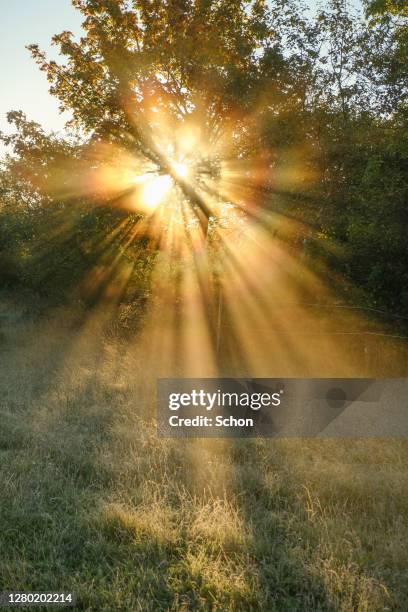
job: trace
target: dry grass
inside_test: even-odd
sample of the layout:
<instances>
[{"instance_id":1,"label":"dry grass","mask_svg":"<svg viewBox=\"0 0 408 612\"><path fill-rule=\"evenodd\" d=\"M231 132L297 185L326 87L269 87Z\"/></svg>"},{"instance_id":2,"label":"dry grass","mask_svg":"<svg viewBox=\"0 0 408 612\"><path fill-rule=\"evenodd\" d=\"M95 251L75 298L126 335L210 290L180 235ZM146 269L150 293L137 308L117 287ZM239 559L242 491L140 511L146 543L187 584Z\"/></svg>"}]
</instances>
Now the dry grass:
<instances>
[{"instance_id":1,"label":"dry grass","mask_svg":"<svg viewBox=\"0 0 408 612\"><path fill-rule=\"evenodd\" d=\"M393 440L227 441L161 440L156 437L154 423L153 374L144 371L143 355L130 354L98 334L97 323L70 331L66 316L65 328L55 321L36 323L3 319L1 347L1 378L0 484L4 499L1 508L0 563L1 589L75 591L79 610L340 610L345 611L408 610L408 553L407 442Z\"/></svg>"}]
</instances>

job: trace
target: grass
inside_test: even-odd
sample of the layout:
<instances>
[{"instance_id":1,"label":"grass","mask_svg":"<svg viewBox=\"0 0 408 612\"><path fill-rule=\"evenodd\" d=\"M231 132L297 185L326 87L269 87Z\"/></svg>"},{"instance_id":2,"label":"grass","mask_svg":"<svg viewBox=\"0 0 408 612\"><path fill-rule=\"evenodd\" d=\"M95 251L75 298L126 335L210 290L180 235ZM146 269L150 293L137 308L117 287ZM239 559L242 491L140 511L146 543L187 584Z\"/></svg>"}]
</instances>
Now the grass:
<instances>
[{"instance_id":1,"label":"grass","mask_svg":"<svg viewBox=\"0 0 408 612\"><path fill-rule=\"evenodd\" d=\"M54 320L32 323L25 319L3 320L0 350L2 362L1 373L0 486L2 491L0 549L0 590L74 591L78 610L226 610L310 611L324 610L361 611L408 610L408 549L406 541L408 530L408 444L403 440L163 440L155 437L154 374L144 371L144 356L104 339L91 324L75 330Z\"/></svg>"}]
</instances>

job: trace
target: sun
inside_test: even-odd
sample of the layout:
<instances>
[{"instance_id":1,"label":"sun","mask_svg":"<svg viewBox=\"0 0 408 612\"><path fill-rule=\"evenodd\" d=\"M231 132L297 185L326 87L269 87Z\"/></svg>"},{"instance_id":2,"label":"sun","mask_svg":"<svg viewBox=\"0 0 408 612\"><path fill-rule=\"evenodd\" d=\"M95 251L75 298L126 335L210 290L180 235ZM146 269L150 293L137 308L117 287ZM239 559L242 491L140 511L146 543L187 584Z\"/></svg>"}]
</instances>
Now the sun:
<instances>
[{"instance_id":1,"label":"sun","mask_svg":"<svg viewBox=\"0 0 408 612\"><path fill-rule=\"evenodd\" d=\"M183 178L184 179L188 178L191 172L191 168L188 163L176 161L172 161L171 164L172 168L174 172L179 178Z\"/></svg>"},{"instance_id":2,"label":"sun","mask_svg":"<svg viewBox=\"0 0 408 612\"><path fill-rule=\"evenodd\" d=\"M144 183L142 193L142 202L144 207L152 211L155 210L167 195L172 185L172 178L168 175L161 175L149 179Z\"/></svg>"}]
</instances>

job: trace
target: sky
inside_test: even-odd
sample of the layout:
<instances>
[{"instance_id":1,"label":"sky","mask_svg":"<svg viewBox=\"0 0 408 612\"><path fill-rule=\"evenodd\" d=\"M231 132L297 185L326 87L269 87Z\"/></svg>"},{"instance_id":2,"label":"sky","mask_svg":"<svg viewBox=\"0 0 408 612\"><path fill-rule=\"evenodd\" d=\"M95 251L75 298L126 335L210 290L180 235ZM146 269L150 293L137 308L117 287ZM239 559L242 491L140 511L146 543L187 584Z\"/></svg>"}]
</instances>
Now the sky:
<instances>
[{"instance_id":1,"label":"sky","mask_svg":"<svg viewBox=\"0 0 408 612\"><path fill-rule=\"evenodd\" d=\"M68 117L59 114L57 101L48 92L49 84L44 73L41 72L25 47L29 43L37 43L49 56L57 57L55 48L50 45L53 35L64 30L70 30L76 34L80 34L81 15L71 5L70 0L0 0L0 81L0 130L9 131L5 113L11 110L23 110L29 118L40 123L49 130L61 130Z\"/></svg>"},{"instance_id":2,"label":"sky","mask_svg":"<svg viewBox=\"0 0 408 612\"><path fill-rule=\"evenodd\" d=\"M53 35L64 30L70 30L76 35L81 34L81 14L72 7L70 0L0 0L0 13L2 17L0 24L0 129L6 133L9 129L5 114L11 110L23 110L28 118L38 122L48 130L61 130L69 115L59 114L57 101L48 92L48 84L45 74L41 72L25 48L27 44L36 43L53 59L57 59L57 51L50 43ZM310 7L315 9L316 1L309 0Z\"/></svg>"}]
</instances>

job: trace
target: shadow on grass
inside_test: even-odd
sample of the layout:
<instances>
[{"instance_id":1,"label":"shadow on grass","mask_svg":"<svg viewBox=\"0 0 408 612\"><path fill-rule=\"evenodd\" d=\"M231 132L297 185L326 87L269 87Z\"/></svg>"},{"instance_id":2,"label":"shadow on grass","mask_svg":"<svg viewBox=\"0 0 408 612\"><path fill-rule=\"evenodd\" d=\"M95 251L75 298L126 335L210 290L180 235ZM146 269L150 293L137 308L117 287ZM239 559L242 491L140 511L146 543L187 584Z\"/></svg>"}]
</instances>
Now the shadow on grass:
<instances>
[{"instance_id":1,"label":"shadow on grass","mask_svg":"<svg viewBox=\"0 0 408 612\"><path fill-rule=\"evenodd\" d=\"M157 440L153 429L131 414L128 399L115 404L115 392L94 377L63 404L33 407L18 432L12 428L5 430L1 450L3 457L1 473L6 502L1 506L1 589L73 591L78 599L76 608L85 610L252 609L329 609L322 586L311 578L296 558L297 543L279 514L283 502L287 506L289 518L291 501L283 492L274 499L262 485L262 467L247 444L218 452L218 460L225 465L227 479L215 481L204 462L209 454L196 455L195 443ZM235 500L241 500L238 510L244 525L229 525L230 515L237 520ZM192 469L193 462L202 458L203 464ZM222 487L224 494L214 493L214 487ZM221 521L224 533L218 530Z\"/></svg>"},{"instance_id":2,"label":"shadow on grass","mask_svg":"<svg viewBox=\"0 0 408 612\"><path fill-rule=\"evenodd\" d=\"M78 344L79 335L46 340L36 346L26 344L8 366L12 369L2 382L8 393L3 394L3 425L0 441L1 464L0 473L3 501L0 510L1 527L1 590L73 591L78 597L77 610L300 610L365 609L357 596L358 584L337 593L337 599L328 591L323 566L317 567L315 554L322 537L319 524L311 522L304 497L300 494L302 483L280 445L270 441L231 441L158 440L154 427L148 375L137 392L119 389L114 378L123 365L119 357L106 369L102 344L85 338ZM382 600L366 599L369 610Z\"/></svg>"}]
</instances>

